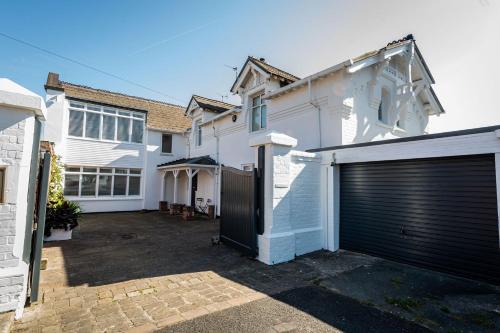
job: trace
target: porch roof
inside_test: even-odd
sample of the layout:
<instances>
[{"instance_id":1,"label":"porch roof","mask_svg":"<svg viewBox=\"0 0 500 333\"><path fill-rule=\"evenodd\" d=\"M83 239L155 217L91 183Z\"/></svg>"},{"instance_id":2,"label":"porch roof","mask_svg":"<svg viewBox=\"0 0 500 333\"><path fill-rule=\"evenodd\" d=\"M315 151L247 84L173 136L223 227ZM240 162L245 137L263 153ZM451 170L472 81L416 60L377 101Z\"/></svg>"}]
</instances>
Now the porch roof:
<instances>
[{"instance_id":1,"label":"porch roof","mask_svg":"<svg viewBox=\"0 0 500 333\"><path fill-rule=\"evenodd\" d=\"M213 168L217 166L217 162L208 155L204 155L206 156L202 156L190 158L184 158L176 160L161 164L156 167L159 169L164 169L184 167L206 167Z\"/></svg>"}]
</instances>

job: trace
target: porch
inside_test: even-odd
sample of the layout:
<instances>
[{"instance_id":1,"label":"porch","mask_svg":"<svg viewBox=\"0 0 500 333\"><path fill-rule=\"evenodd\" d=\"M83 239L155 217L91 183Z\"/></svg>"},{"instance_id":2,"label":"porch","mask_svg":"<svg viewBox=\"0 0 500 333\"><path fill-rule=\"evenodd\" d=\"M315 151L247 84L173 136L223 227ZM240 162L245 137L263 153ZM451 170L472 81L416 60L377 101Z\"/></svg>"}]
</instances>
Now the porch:
<instances>
[{"instance_id":1,"label":"porch","mask_svg":"<svg viewBox=\"0 0 500 333\"><path fill-rule=\"evenodd\" d=\"M215 160L208 156L201 156L192 158L182 159L158 165L157 169L161 174L161 188L160 201L170 204L180 204L193 207L196 211L208 213L208 206L214 206L214 210L218 215L219 197L219 168Z\"/></svg>"}]
</instances>

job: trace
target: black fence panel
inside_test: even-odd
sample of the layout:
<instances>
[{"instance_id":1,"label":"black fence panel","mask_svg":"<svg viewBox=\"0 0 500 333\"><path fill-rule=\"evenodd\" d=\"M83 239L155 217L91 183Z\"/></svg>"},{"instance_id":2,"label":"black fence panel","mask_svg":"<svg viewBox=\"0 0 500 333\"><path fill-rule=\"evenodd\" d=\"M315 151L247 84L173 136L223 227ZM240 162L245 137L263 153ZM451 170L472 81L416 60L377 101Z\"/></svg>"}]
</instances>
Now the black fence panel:
<instances>
[{"instance_id":1,"label":"black fence panel","mask_svg":"<svg viewBox=\"0 0 500 333\"><path fill-rule=\"evenodd\" d=\"M257 255L256 222L256 170L250 171L244 171L228 167L222 167L221 196L220 240L224 243L238 249L246 255L254 257Z\"/></svg>"}]
</instances>

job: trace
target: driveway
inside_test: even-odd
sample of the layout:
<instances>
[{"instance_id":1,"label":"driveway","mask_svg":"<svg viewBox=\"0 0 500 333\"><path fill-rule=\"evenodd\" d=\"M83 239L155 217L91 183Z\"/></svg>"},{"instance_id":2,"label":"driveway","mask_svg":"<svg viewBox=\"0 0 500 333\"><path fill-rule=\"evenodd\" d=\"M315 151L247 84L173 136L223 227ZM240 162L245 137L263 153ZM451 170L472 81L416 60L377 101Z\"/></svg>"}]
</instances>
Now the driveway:
<instances>
[{"instance_id":1,"label":"driveway","mask_svg":"<svg viewBox=\"0 0 500 333\"><path fill-rule=\"evenodd\" d=\"M284 332L289 331L312 332L425 332L430 329L440 331L493 331L500 327L499 316L500 292L497 287L398 264L367 256L345 252L333 253L322 251L300 257L293 262L271 266L243 257L236 251L223 245L211 245L211 237L218 234L218 223L207 220L186 221L156 212L141 213L86 214L72 240L45 244L43 255L48 261L46 270L41 273L41 302L26 309L23 319L12 326L11 332L146 332L159 330L166 332Z\"/></svg>"}]
</instances>

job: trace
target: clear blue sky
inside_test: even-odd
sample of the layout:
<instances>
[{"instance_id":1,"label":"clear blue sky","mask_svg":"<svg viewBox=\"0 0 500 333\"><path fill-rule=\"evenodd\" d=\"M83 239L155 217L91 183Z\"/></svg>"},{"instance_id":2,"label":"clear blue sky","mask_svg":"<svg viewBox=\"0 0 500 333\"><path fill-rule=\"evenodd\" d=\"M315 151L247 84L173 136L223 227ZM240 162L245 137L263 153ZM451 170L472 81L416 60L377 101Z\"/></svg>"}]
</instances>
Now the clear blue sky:
<instances>
[{"instance_id":1,"label":"clear blue sky","mask_svg":"<svg viewBox=\"0 0 500 333\"><path fill-rule=\"evenodd\" d=\"M419 2L390 0L368 1L302 0L248 1L24 1L3 1L0 5L0 31L160 91L176 99L170 99L24 46L0 36L0 77L7 77L42 95L44 82L49 71L59 72L62 80L125 93L158 99L185 105L193 93L219 99L221 94L228 94L235 74L224 65L241 66L248 55L267 58L268 62L299 76L311 74L410 33L414 34L436 80L435 89L448 113L435 122L434 131L500 124L500 110L494 97L498 94L496 81L500 73L496 58L500 51L497 34L500 29L500 6L496 0L445 1L425 0ZM229 101L238 102L236 96L229 96Z\"/></svg>"}]
</instances>

